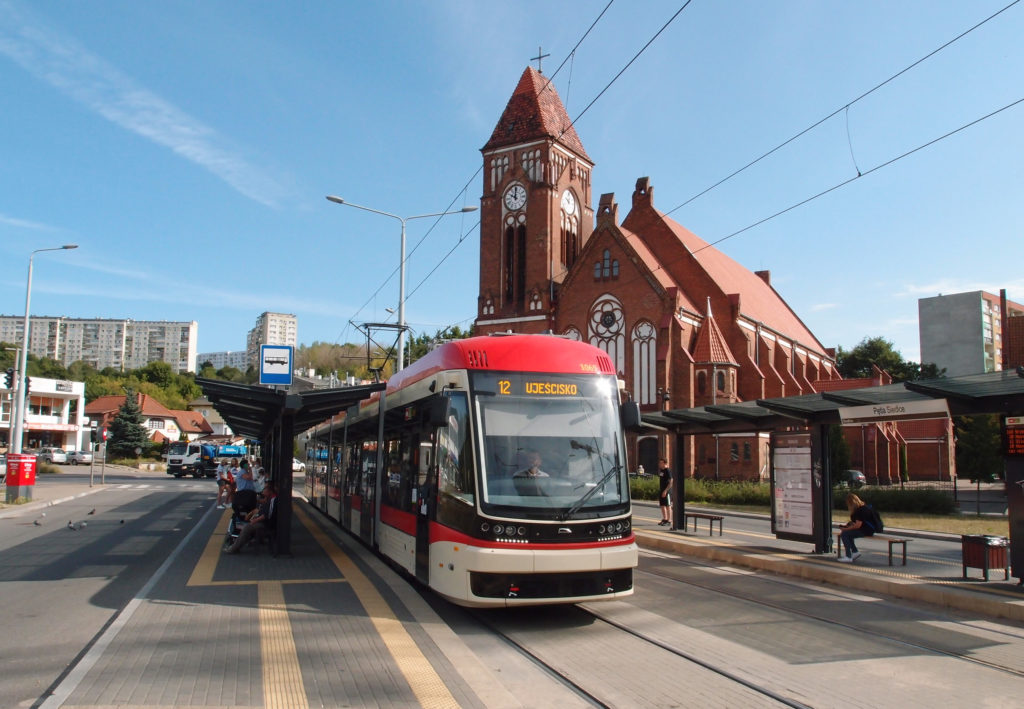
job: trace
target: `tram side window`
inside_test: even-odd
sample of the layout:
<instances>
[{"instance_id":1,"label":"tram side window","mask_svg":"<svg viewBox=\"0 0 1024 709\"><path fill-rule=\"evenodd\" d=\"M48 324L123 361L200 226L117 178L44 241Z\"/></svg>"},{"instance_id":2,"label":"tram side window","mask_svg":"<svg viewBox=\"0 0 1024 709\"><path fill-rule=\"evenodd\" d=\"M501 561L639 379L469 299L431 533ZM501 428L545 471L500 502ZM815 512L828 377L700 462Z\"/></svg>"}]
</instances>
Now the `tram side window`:
<instances>
[{"instance_id":1,"label":"tram side window","mask_svg":"<svg viewBox=\"0 0 1024 709\"><path fill-rule=\"evenodd\" d=\"M458 392L453 392L449 400L449 412L448 425L437 430L437 455L440 475L439 489L442 494L452 496L473 504L475 499L475 486L472 447L469 435L469 421L467 400L465 394Z\"/></svg>"},{"instance_id":2,"label":"tram side window","mask_svg":"<svg viewBox=\"0 0 1024 709\"><path fill-rule=\"evenodd\" d=\"M356 494L358 488L360 475L360 445L357 443L350 443L345 458L345 481L344 494L348 496Z\"/></svg>"},{"instance_id":3,"label":"tram side window","mask_svg":"<svg viewBox=\"0 0 1024 709\"><path fill-rule=\"evenodd\" d=\"M410 446L407 438L394 438L385 442L385 459L387 463L383 503L400 510L412 511L411 491L411 479L412 471L410 459Z\"/></svg>"}]
</instances>

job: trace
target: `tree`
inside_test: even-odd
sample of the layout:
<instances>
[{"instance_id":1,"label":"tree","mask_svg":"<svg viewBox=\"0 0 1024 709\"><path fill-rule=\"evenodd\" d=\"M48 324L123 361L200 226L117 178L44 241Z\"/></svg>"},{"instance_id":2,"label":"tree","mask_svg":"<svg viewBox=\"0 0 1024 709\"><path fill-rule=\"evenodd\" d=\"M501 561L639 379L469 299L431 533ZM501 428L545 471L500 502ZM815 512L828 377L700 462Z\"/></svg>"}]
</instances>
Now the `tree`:
<instances>
[{"instance_id":1,"label":"tree","mask_svg":"<svg viewBox=\"0 0 1024 709\"><path fill-rule=\"evenodd\" d=\"M1001 449L1002 443L999 416L994 414L954 417L956 436L956 461L958 473L972 480L990 481L1002 477L1004 462Z\"/></svg>"},{"instance_id":2,"label":"tree","mask_svg":"<svg viewBox=\"0 0 1024 709\"><path fill-rule=\"evenodd\" d=\"M843 428L839 425L830 425L828 432L828 443L830 470L833 483L837 480L837 476L842 471L847 470L851 467L850 447L843 434Z\"/></svg>"},{"instance_id":3,"label":"tree","mask_svg":"<svg viewBox=\"0 0 1024 709\"><path fill-rule=\"evenodd\" d=\"M901 354L894 349L893 343L881 337L863 338L863 340L850 351L840 347L836 356L837 369L844 379L857 378L869 378L873 376L872 364L891 375L894 382L908 381L926 378L938 378L944 376L945 370L939 370L935 364L929 363L924 365L904 360Z\"/></svg>"},{"instance_id":4,"label":"tree","mask_svg":"<svg viewBox=\"0 0 1024 709\"><path fill-rule=\"evenodd\" d=\"M145 451L149 451L150 443L146 428L142 425L143 419L135 391L130 388L125 388L126 399L111 424L109 430L108 446L113 457L118 458L134 457L136 448Z\"/></svg>"}]
</instances>

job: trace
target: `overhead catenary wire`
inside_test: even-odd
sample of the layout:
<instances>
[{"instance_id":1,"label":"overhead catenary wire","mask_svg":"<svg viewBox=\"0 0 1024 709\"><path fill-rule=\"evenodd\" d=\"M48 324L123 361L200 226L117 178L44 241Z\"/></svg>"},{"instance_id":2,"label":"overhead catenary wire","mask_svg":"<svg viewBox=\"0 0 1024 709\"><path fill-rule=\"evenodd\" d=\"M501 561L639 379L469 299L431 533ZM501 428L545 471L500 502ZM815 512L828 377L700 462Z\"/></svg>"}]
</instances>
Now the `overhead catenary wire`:
<instances>
[{"instance_id":1,"label":"overhead catenary wire","mask_svg":"<svg viewBox=\"0 0 1024 709\"><path fill-rule=\"evenodd\" d=\"M969 28L858 96L769 150L686 200L665 213L670 215L737 176L743 172L824 123L856 103L867 97L930 58L982 26L1020 2L1021 0L1014 1Z\"/></svg>"}]
</instances>

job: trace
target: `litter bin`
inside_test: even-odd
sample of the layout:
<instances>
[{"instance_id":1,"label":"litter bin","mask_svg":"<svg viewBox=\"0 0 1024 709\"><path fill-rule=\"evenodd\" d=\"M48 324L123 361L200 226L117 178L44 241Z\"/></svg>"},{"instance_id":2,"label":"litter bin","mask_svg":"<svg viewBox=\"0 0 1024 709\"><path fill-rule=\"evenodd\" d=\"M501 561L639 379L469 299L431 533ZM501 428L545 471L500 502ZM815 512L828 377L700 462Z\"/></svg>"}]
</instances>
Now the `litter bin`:
<instances>
[{"instance_id":1,"label":"litter bin","mask_svg":"<svg viewBox=\"0 0 1024 709\"><path fill-rule=\"evenodd\" d=\"M967 568L973 568L984 569L984 580L989 581L989 569L1004 569L1005 579L1009 580L1009 570L1007 549L1010 541L1005 537L989 535L962 535L962 553L963 577L967 579Z\"/></svg>"}]
</instances>

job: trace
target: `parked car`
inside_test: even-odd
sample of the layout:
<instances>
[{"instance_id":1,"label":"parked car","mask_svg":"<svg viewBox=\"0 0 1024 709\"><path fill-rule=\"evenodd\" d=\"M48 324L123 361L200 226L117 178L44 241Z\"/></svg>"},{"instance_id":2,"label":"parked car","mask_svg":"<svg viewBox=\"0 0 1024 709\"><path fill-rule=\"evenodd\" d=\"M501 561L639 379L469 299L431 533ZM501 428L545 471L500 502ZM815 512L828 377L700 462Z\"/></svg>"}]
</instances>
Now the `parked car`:
<instances>
[{"instance_id":1,"label":"parked car","mask_svg":"<svg viewBox=\"0 0 1024 709\"><path fill-rule=\"evenodd\" d=\"M45 447L39 449L36 454L37 462L42 462L54 464L64 464L68 462L66 453L62 448Z\"/></svg>"},{"instance_id":2,"label":"parked car","mask_svg":"<svg viewBox=\"0 0 1024 709\"><path fill-rule=\"evenodd\" d=\"M79 450L77 451L71 451L67 452L68 462L73 465L84 464L91 464L94 459L93 452Z\"/></svg>"},{"instance_id":3,"label":"parked car","mask_svg":"<svg viewBox=\"0 0 1024 709\"><path fill-rule=\"evenodd\" d=\"M839 473L835 480L836 484L842 487L859 488L867 483L866 477L861 471L853 470L844 470Z\"/></svg>"},{"instance_id":4,"label":"parked car","mask_svg":"<svg viewBox=\"0 0 1024 709\"><path fill-rule=\"evenodd\" d=\"M292 467L293 472L305 472L306 468L306 464L296 458L293 458L293 462Z\"/></svg>"}]
</instances>

